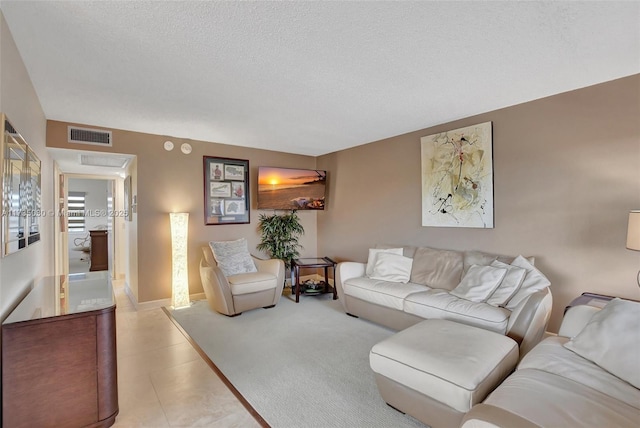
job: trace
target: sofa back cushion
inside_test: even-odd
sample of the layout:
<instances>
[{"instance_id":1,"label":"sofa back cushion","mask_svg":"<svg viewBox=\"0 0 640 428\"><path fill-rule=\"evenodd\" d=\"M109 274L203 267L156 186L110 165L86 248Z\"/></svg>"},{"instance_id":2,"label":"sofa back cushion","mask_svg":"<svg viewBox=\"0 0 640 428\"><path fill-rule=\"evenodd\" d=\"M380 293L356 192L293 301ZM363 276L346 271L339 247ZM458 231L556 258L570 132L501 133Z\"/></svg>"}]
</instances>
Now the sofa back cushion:
<instances>
[{"instance_id":1,"label":"sofa back cushion","mask_svg":"<svg viewBox=\"0 0 640 428\"><path fill-rule=\"evenodd\" d=\"M416 249L412 268L410 281L413 283L426 285L433 288L452 290L460 283L463 271L463 253L458 251L434 249L426 247L421 247Z\"/></svg>"},{"instance_id":2,"label":"sofa back cushion","mask_svg":"<svg viewBox=\"0 0 640 428\"><path fill-rule=\"evenodd\" d=\"M471 266L475 264L478 265L483 265L487 266L492 264L492 262L497 261L507 264L511 264L515 260L516 256L503 255L490 253L474 250L464 251L464 272L466 273ZM535 257L525 257L528 262L533 266L535 262Z\"/></svg>"},{"instance_id":3,"label":"sofa back cushion","mask_svg":"<svg viewBox=\"0 0 640 428\"><path fill-rule=\"evenodd\" d=\"M411 246L396 245L388 244L376 244L376 249L381 249L402 248L402 251L403 250L401 254L406 257L408 257L413 258L417 247Z\"/></svg>"}]
</instances>

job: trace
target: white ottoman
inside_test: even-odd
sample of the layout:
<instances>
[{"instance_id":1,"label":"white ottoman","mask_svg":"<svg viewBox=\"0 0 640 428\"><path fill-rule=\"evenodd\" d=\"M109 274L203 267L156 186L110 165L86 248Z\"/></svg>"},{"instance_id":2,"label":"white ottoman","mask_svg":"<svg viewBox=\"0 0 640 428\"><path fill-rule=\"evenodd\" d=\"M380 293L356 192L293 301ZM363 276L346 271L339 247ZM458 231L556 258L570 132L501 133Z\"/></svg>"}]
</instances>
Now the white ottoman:
<instances>
[{"instance_id":1,"label":"white ottoman","mask_svg":"<svg viewBox=\"0 0 640 428\"><path fill-rule=\"evenodd\" d=\"M519 356L518 344L509 337L482 329L446 320L425 320L396 334L372 347L370 354L370 366L374 373L381 396L389 405L411 416L432 427L444 427L459 426L464 415L473 405L482 401L516 366Z\"/></svg>"}]
</instances>

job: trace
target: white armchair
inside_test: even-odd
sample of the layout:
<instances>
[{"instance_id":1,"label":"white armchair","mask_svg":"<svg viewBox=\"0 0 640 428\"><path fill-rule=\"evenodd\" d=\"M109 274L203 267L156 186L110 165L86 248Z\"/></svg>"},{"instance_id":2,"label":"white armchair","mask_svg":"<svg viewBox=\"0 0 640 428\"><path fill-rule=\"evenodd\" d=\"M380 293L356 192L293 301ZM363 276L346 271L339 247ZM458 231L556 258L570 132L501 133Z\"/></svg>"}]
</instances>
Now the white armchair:
<instances>
[{"instance_id":1,"label":"white armchair","mask_svg":"<svg viewBox=\"0 0 640 428\"><path fill-rule=\"evenodd\" d=\"M212 310L228 316L238 316L244 311L259 308L271 308L275 306L280 298L283 290L285 269L283 260L274 259L264 260L253 257L258 272L238 274L226 277L218 266L210 246L202 247L203 255L200 264L200 273L203 287L208 303Z\"/></svg>"}]
</instances>

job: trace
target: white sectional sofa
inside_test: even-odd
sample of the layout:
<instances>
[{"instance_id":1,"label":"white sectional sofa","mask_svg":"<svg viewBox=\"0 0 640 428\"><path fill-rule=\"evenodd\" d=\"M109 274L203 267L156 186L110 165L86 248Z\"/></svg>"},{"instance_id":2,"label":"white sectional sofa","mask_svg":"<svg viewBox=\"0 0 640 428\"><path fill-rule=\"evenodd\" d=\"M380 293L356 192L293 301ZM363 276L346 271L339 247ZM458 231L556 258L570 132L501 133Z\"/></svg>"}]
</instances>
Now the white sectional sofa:
<instances>
[{"instance_id":1,"label":"white sectional sofa","mask_svg":"<svg viewBox=\"0 0 640 428\"><path fill-rule=\"evenodd\" d=\"M425 319L444 319L474 326L509 336L519 344L521 357L542 339L552 309L552 297L549 288L550 283L533 265L532 258L506 256L475 251L457 251L420 247L408 247L380 246L369 250L370 256L367 263L349 262L339 263L336 270L336 286L340 300L347 314L366 319L397 330L402 330ZM472 275L475 271L480 271L493 264L500 267L491 270L496 272L501 269L506 272L503 281L513 271L521 274L521 281L516 288L499 297L501 284L497 288L485 287L486 283L496 280L491 271L488 277L483 273ZM459 297L461 287L465 298ZM465 280L467 288L462 287Z\"/></svg>"},{"instance_id":2,"label":"white sectional sofa","mask_svg":"<svg viewBox=\"0 0 640 428\"><path fill-rule=\"evenodd\" d=\"M571 308L565 315L558 336L546 338L536 346L520 361L515 372L508 377L480 404L475 405L465 416L462 424L463 428L516 427L634 427L640 424L640 323L640 303L615 299L602 309L584 305Z\"/></svg>"}]
</instances>

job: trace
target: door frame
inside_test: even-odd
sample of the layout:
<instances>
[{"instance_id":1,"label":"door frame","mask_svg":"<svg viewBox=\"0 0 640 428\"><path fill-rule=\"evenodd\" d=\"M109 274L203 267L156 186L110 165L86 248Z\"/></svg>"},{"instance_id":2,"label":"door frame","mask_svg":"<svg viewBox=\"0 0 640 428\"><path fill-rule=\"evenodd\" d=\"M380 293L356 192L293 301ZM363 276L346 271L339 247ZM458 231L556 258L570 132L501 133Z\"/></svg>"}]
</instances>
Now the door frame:
<instances>
[{"instance_id":1,"label":"door frame","mask_svg":"<svg viewBox=\"0 0 640 428\"><path fill-rule=\"evenodd\" d=\"M55 222L54 229L54 272L56 276L69 274L69 264L68 255L69 237L67 229L66 218L68 195L68 179L87 179L104 180L108 182L108 196L111 195L112 201L112 207L108 208L113 214L124 211L124 178L112 175L68 173L62 172L56 164L54 170L55 178L55 195L57 195L57 202L56 206L58 217ZM124 216L108 215L109 245L109 269L112 279L117 279L125 276L125 268L119 260L119 254L125 244L126 234L117 232L124 230Z\"/></svg>"}]
</instances>

